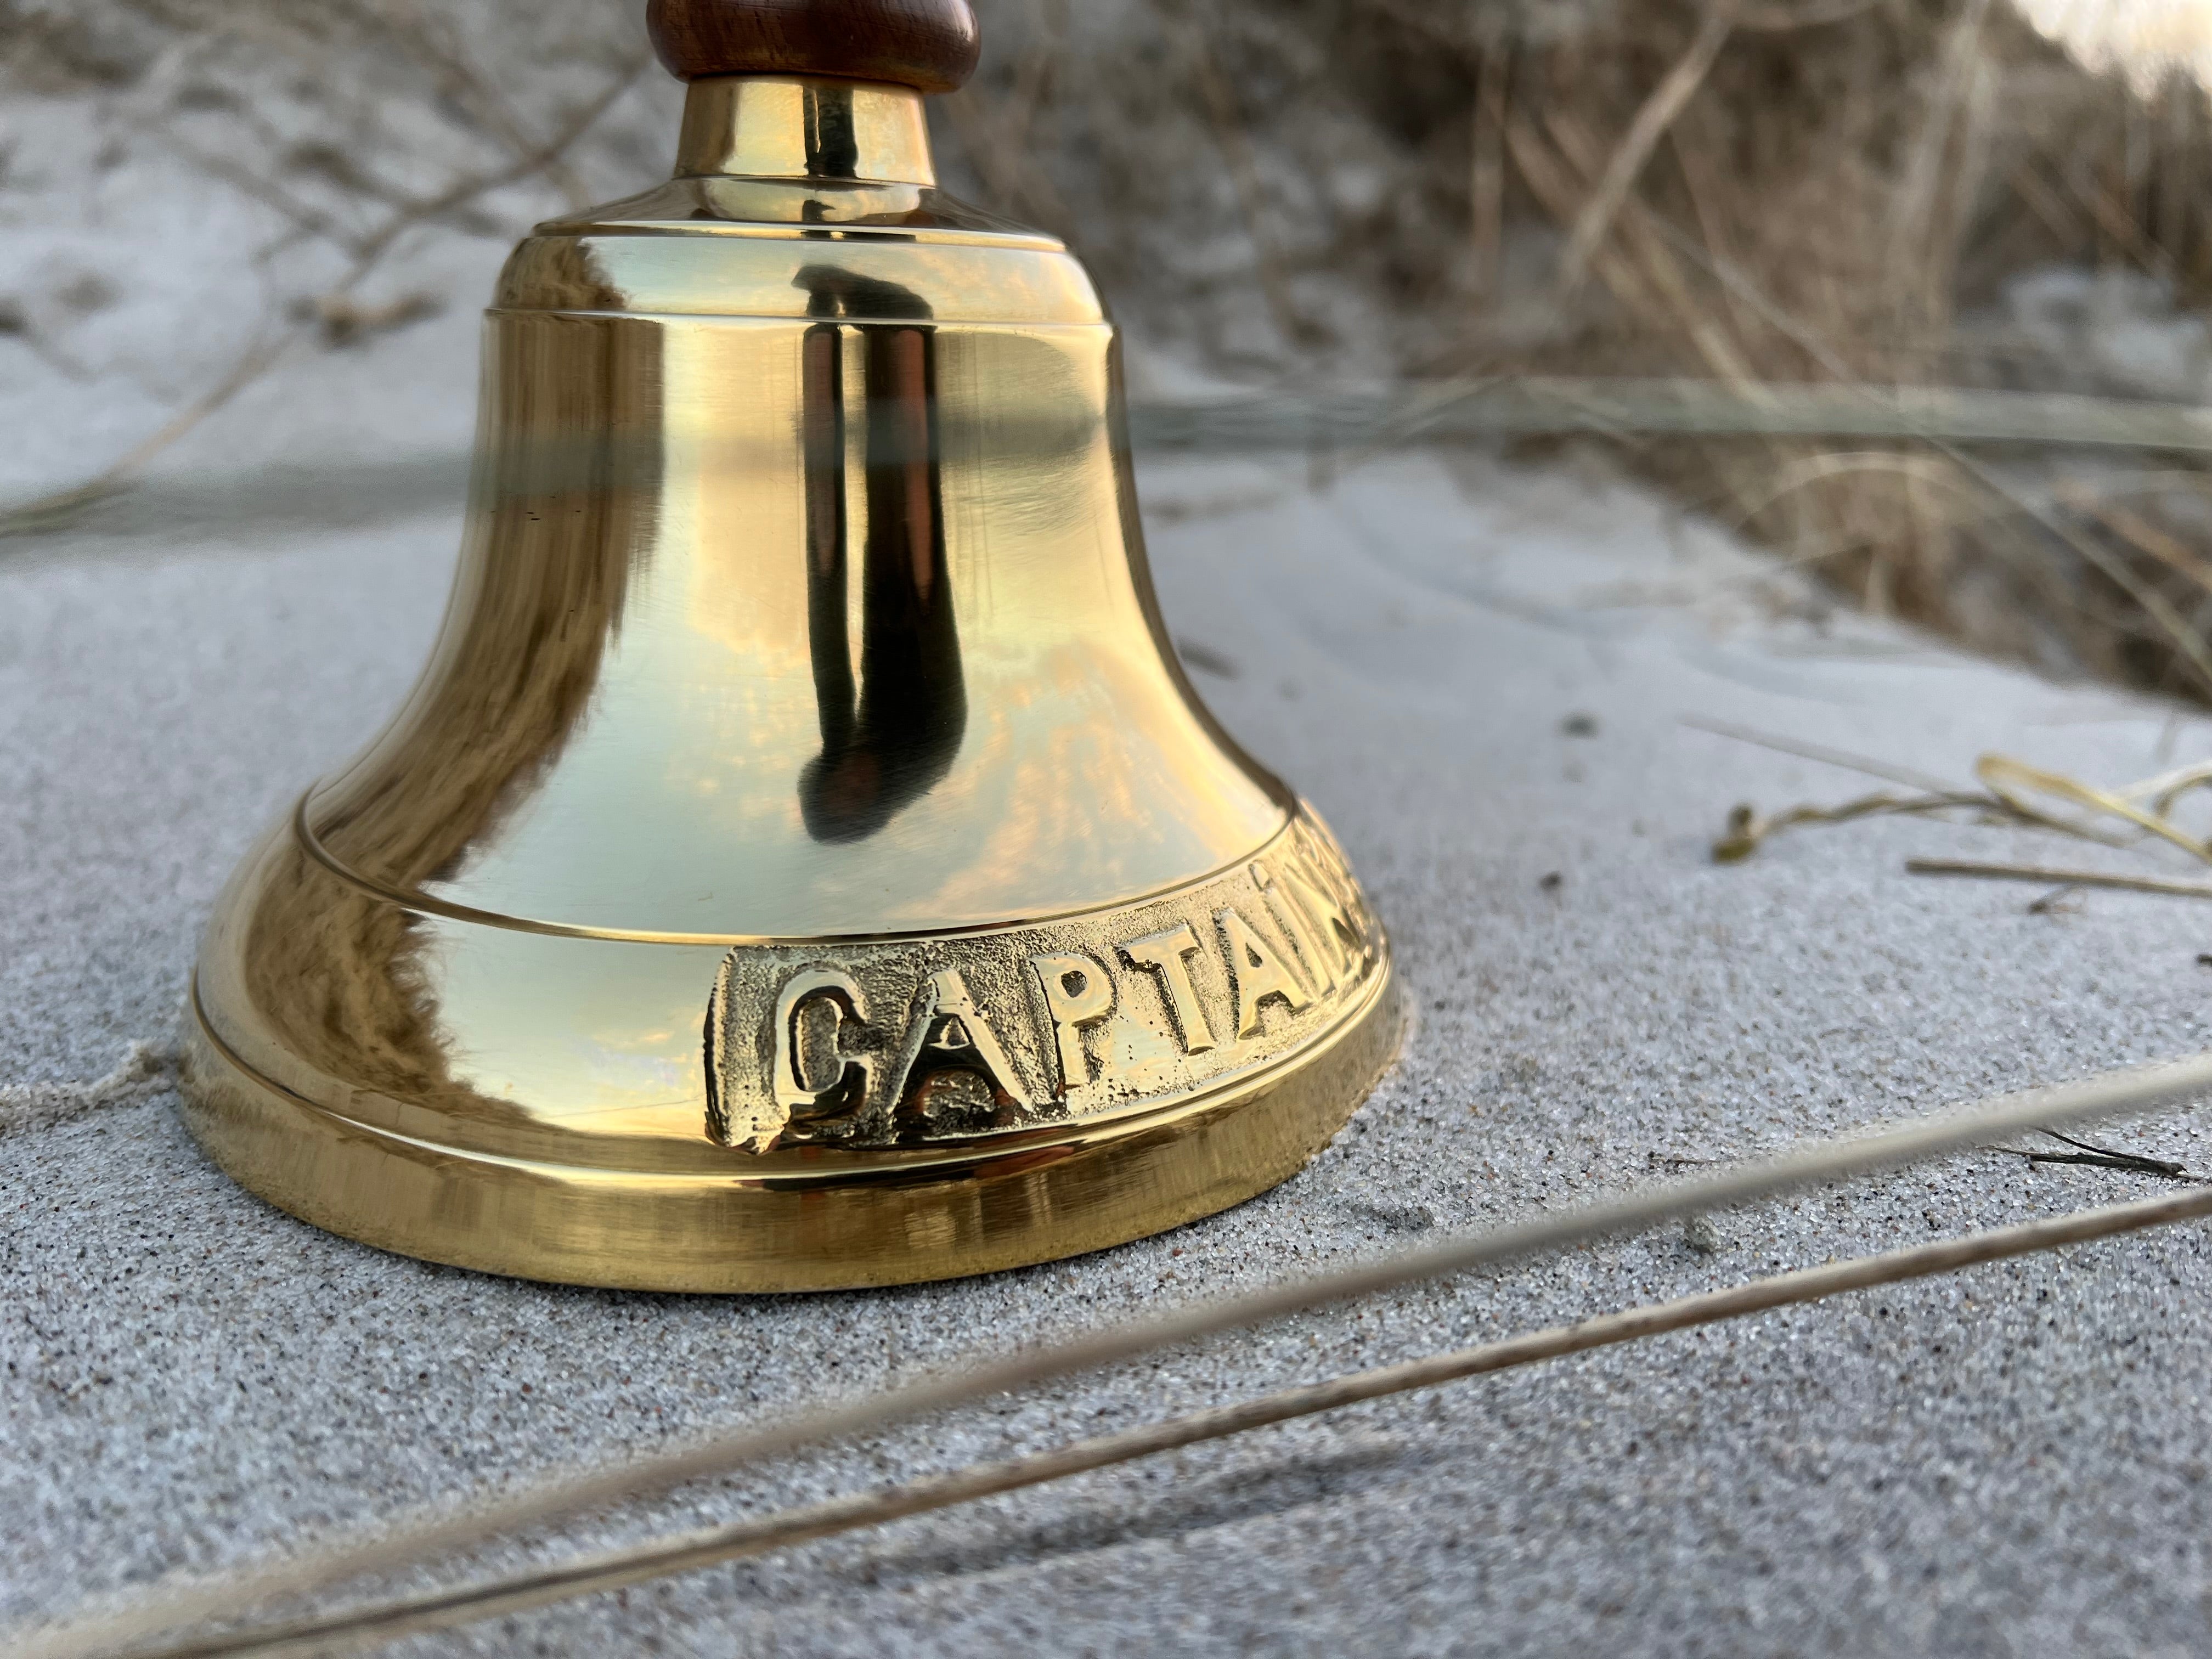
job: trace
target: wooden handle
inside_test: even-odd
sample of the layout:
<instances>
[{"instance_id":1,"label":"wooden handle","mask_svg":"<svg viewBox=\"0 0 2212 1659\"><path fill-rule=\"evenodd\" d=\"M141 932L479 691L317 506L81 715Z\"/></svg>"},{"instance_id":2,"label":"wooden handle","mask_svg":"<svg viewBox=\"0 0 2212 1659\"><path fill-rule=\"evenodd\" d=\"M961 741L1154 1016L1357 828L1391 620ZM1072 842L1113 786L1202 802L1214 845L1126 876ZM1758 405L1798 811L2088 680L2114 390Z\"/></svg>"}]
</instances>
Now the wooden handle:
<instances>
[{"instance_id":1,"label":"wooden handle","mask_svg":"<svg viewBox=\"0 0 2212 1659\"><path fill-rule=\"evenodd\" d=\"M672 73L686 81L726 75L778 75L835 77L908 86L927 93L945 93L960 87L975 68L979 50L978 26L968 0L648 0L647 26L659 59Z\"/></svg>"}]
</instances>

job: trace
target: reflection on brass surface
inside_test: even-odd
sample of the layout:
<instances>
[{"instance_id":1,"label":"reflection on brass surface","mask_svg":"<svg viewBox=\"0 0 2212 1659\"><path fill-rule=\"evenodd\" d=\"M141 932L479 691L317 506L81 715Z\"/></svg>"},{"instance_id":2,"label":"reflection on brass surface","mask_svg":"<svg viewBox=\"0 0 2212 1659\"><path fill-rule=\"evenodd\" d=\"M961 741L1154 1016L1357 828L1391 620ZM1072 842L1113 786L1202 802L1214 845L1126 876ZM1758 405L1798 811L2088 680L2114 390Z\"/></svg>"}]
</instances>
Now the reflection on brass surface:
<instances>
[{"instance_id":1,"label":"reflection on brass surface","mask_svg":"<svg viewBox=\"0 0 2212 1659\"><path fill-rule=\"evenodd\" d=\"M422 680L383 734L269 833L217 903L196 976L189 1121L239 1179L297 1214L394 1249L502 1272L599 1284L732 1291L887 1283L980 1271L1101 1247L1222 1208L1285 1178L1340 1126L1393 1052L1399 1021L1386 945L1341 854L1310 811L1234 746L1198 703L1165 641L1146 572L1123 432L1115 338L1080 267L1059 246L936 192L914 95L848 83L732 80L693 86L678 179L660 191L542 228L512 258L486 323L481 423L468 528L447 620Z\"/></svg>"}]
</instances>

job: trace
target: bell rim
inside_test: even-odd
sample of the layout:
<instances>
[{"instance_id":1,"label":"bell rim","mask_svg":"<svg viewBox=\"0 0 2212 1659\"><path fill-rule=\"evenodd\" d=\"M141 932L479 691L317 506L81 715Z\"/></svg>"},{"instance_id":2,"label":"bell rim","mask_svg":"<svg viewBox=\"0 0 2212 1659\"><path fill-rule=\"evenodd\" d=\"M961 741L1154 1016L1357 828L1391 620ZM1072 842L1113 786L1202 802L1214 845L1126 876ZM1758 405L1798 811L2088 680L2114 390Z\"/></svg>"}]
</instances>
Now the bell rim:
<instances>
[{"instance_id":1,"label":"bell rim","mask_svg":"<svg viewBox=\"0 0 2212 1659\"><path fill-rule=\"evenodd\" d=\"M237 1184L295 1218L371 1247L442 1265L545 1283L652 1292L757 1294L859 1289L951 1279L1066 1259L1158 1234L1237 1206L1293 1176L1334 1139L1395 1063L1407 1026L1407 1007L1386 941L1378 939L1376 971L1340 1020L1270 1065L1149 1111L1076 1125L1042 1140L1031 1131L1015 1146L971 1142L902 1168L822 1174L652 1171L547 1163L441 1145L348 1119L261 1074L226 1044L200 1008L196 974L190 995L179 1115L199 1148Z\"/></svg>"}]
</instances>

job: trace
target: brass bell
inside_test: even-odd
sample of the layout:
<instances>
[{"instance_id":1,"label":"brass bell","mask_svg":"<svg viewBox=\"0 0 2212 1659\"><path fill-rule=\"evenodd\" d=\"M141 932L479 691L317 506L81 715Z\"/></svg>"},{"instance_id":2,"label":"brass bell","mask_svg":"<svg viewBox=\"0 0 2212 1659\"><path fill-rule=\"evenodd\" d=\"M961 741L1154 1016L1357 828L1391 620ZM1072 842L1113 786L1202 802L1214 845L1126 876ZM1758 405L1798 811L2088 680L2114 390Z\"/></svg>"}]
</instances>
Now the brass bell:
<instances>
[{"instance_id":1,"label":"brass bell","mask_svg":"<svg viewBox=\"0 0 2212 1659\"><path fill-rule=\"evenodd\" d=\"M1084 270L1061 245L937 191L921 98L962 82L978 46L967 0L653 0L649 21L664 63L690 83L673 179L644 194L539 228L511 256L485 325L480 428L465 540L447 619L423 678L384 733L268 833L221 896L194 975L187 1116L198 1141L240 1183L305 1219L395 1251L532 1279L664 1290L772 1291L916 1281L1029 1264L1121 1243L1234 1205L1293 1174L1342 1125L1394 1054L1401 1024L1385 941L1339 849L1313 811L1238 750L1200 705L1168 645L1146 568L1124 424L1115 332Z\"/></svg>"}]
</instances>

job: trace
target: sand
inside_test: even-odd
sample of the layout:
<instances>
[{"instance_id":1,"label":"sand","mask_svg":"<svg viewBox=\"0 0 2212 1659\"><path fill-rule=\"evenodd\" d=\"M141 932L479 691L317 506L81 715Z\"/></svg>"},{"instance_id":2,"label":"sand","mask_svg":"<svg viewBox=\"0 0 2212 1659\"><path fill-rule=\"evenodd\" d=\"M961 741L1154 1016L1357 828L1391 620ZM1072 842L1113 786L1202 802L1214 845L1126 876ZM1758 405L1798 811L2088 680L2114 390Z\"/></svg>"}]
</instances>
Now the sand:
<instances>
[{"instance_id":1,"label":"sand","mask_svg":"<svg viewBox=\"0 0 2212 1659\"><path fill-rule=\"evenodd\" d=\"M2212 722L2104 689L2059 686L1826 608L1595 463L1419 455L1381 459L1316 487L1303 460L1179 461L1143 472L1164 606L1216 711L1332 820L1387 922L1419 1018L1400 1066L1327 1153L1273 1194L1174 1234L1058 1266L890 1292L723 1301L549 1288L411 1262L325 1235L244 1195L197 1153L160 1068L125 1066L135 1044L165 1045L211 896L258 828L376 727L412 677L443 601L456 526L444 506L321 532L294 517L0 544L0 1625L298 1550L322 1538L1153 1310L1990 1092L2212 1046L2212 906L2112 893L2031 915L2035 889L1908 878L1907 854L2033 858L2187 872L2186 862L1927 821L1794 832L1735 868L1705 856L1729 805L1842 799L1876 785L1684 724L1717 718L1959 778L1989 748L2115 782L2206 753ZM401 1653L921 1654L2201 1651L2212 1641L2205 1233L2190 1226L1884 1291L1383 1403L842 1540L400 1645ZM1210 1344L767 1468L422 1572L421 1584L1030 1449L1327 1374L1843 1255L2162 1189L2153 1177L1978 1153L1504 1270ZM2212 1169L2211 1114L2106 1130L2128 1146Z\"/></svg>"}]
</instances>

